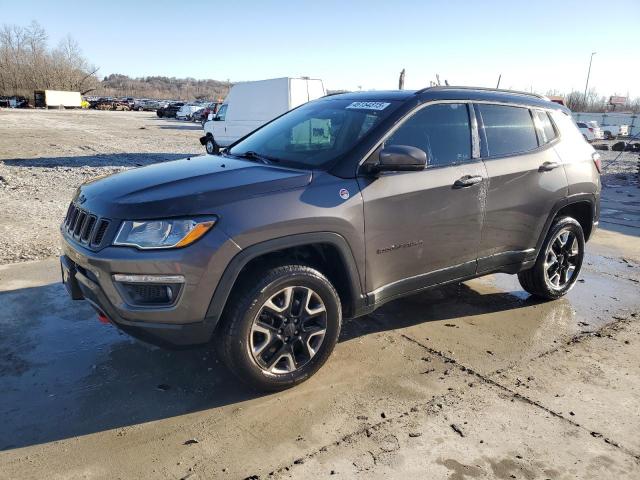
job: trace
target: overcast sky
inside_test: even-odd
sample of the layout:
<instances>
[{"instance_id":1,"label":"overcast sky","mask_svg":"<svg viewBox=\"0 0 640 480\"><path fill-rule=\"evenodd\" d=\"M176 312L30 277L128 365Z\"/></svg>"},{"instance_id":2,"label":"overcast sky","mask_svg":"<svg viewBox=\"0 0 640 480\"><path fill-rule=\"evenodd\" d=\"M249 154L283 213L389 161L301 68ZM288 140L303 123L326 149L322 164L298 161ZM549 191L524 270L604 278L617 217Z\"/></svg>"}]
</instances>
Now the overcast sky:
<instances>
[{"instance_id":1,"label":"overcast sky","mask_svg":"<svg viewBox=\"0 0 640 480\"><path fill-rule=\"evenodd\" d=\"M324 79L327 89L396 89L399 70L406 68L406 88L424 88L438 74L452 84L494 87L501 72L501 87L546 92L551 89L565 92L584 89L590 54L595 51L590 83L601 95L640 95L640 30L637 25L640 0L574 1L557 0L517 1L433 1L421 0L357 1L341 0L255 1L231 0L221 1L107 0L102 2L62 0L0 0L0 23L25 25L35 19L48 31L52 45L69 33L78 41L89 60L100 68L99 74L121 73L133 76L159 75L239 81L288 76L307 76Z\"/></svg>"}]
</instances>

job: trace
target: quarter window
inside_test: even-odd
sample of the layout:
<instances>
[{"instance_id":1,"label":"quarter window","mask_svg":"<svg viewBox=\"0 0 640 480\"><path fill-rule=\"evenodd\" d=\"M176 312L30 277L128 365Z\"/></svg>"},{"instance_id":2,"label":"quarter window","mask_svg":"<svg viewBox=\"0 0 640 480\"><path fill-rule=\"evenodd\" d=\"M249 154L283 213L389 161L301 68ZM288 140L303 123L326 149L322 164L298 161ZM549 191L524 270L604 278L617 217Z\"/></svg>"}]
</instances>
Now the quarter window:
<instances>
[{"instance_id":1,"label":"quarter window","mask_svg":"<svg viewBox=\"0 0 640 480\"><path fill-rule=\"evenodd\" d=\"M408 120L386 141L384 145L407 145L419 148L426 152L428 157L428 166L441 166L462 163L471 159L471 133L468 109L466 104L441 103L428 106L419 111Z\"/></svg>"},{"instance_id":2,"label":"quarter window","mask_svg":"<svg viewBox=\"0 0 640 480\"><path fill-rule=\"evenodd\" d=\"M550 142L557 137L554 127L550 118L547 112L538 110L534 110L534 114L538 122L539 129L541 136L542 143L546 144Z\"/></svg>"},{"instance_id":3,"label":"quarter window","mask_svg":"<svg viewBox=\"0 0 640 480\"><path fill-rule=\"evenodd\" d=\"M478 104L484 126L489 156L500 156L521 153L536 149L538 145L536 133L530 112L528 108L500 105Z\"/></svg>"}]
</instances>

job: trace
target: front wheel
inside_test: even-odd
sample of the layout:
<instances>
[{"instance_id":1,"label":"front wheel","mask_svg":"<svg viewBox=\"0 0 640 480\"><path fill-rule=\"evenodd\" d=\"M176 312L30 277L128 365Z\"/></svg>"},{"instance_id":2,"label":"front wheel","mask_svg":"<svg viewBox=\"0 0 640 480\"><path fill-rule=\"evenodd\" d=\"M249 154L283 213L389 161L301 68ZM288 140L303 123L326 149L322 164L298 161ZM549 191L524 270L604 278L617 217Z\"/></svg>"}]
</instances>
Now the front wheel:
<instances>
[{"instance_id":1,"label":"front wheel","mask_svg":"<svg viewBox=\"0 0 640 480\"><path fill-rule=\"evenodd\" d=\"M550 229L539 253L535 264L531 269L518 273L518 278L521 285L525 290L535 296L545 299L556 299L566 294L575 284L578 278L584 257L585 243L582 227L576 220L570 217L564 217L555 221Z\"/></svg>"},{"instance_id":2,"label":"front wheel","mask_svg":"<svg viewBox=\"0 0 640 480\"><path fill-rule=\"evenodd\" d=\"M339 336L341 325L341 306L338 294L327 278L317 270L303 265L285 265L266 270L262 274L249 276L236 290L223 317L222 327L216 336L223 361L242 381L259 390L277 391L291 387L308 379L325 363L333 350Z\"/></svg>"},{"instance_id":3,"label":"front wheel","mask_svg":"<svg viewBox=\"0 0 640 480\"><path fill-rule=\"evenodd\" d=\"M211 155L215 155L219 153L219 147L211 136L206 141L205 146L206 152Z\"/></svg>"}]
</instances>

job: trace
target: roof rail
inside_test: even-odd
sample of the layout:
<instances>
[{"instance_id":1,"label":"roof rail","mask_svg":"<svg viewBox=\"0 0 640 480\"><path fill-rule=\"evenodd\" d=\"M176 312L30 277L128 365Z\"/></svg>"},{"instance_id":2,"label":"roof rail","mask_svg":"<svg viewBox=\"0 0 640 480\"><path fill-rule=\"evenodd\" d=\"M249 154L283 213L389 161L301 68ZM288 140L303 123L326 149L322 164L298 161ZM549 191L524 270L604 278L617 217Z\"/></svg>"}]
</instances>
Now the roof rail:
<instances>
[{"instance_id":1,"label":"roof rail","mask_svg":"<svg viewBox=\"0 0 640 480\"><path fill-rule=\"evenodd\" d=\"M492 88L484 87L462 86L431 86L419 90L414 93L416 94L420 94L430 90L475 90L496 92L503 93L508 93L529 96L535 97L540 99L549 100L546 96L540 94L529 92L513 90Z\"/></svg>"}]
</instances>

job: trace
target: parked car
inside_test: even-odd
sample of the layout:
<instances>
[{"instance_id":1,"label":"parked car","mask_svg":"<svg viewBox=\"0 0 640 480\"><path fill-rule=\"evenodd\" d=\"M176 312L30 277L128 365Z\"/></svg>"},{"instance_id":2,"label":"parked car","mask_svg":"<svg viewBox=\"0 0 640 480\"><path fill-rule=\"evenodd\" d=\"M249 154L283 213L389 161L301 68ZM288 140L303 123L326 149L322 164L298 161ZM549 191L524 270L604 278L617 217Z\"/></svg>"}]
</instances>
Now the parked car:
<instances>
[{"instance_id":1,"label":"parked car","mask_svg":"<svg viewBox=\"0 0 640 480\"><path fill-rule=\"evenodd\" d=\"M0 107L9 108L29 108L29 101L26 97L13 95L14 96L0 96Z\"/></svg>"},{"instance_id":2,"label":"parked car","mask_svg":"<svg viewBox=\"0 0 640 480\"><path fill-rule=\"evenodd\" d=\"M171 118L175 118L178 111L183 105L184 107L184 102L169 102L166 106L156 109L156 113L158 117Z\"/></svg>"},{"instance_id":3,"label":"parked car","mask_svg":"<svg viewBox=\"0 0 640 480\"><path fill-rule=\"evenodd\" d=\"M210 154L218 151L220 147L225 147L276 117L306 102L325 96L326 92L321 80L302 78L279 78L250 82L237 83L233 86L212 120L205 123L204 128L205 135L199 139L201 143Z\"/></svg>"},{"instance_id":4,"label":"parked car","mask_svg":"<svg viewBox=\"0 0 640 480\"><path fill-rule=\"evenodd\" d=\"M124 97L119 99L119 103L124 106L125 105L127 106L129 110L134 110L135 100L133 97Z\"/></svg>"},{"instance_id":5,"label":"parked car","mask_svg":"<svg viewBox=\"0 0 640 480\"><path fill-rule=\"evenodd\" d=\"M138 111L144 111L150 103L152 101L148 99L135 99L133 107L133 110Z\"/></svg>"},{"instance_id":6,"label":"parked car","mask_svg":"<svg viewBox=\"0 0 640 480\"><path fill-rule=\"evenodd\" d=\"M591 142L595 140L596 138L595 129L591 126L584 122L576 122L576 124L579 130L583 137L587 142Z\"/></svg>"},{"instance_id":7,"label":"parked car","mask_svg":"<svg viewBox=\"0 0 640 480\"><path fill-rule=\"evenodd\" d=\"M329 357L338 339L343 319L366 315L387 302L428 288L497 272L516 274L523 288L537 298L551 300L564 296L576 283L584 259L585 244L599 223L600 157L581 137L566 108L531 94L458 87L434 87L417 91L361 92L331 96L309 102L264 125L217 156L194 157L130 170L85 184L77 190L61 227L63 242L62 269L64 282L73 299L88 299L101 319L147 341L185 346L212 342L228 367L243 380L260 389L279 390L309 379Z\"/></svg>"},{"instance_id":8,"label":"parked car","mask_svg":"<svg viewBox=\"0 0 640 480\"><path fill-rule=\"evenodd\" d=\"M191 120L201 122L202 126L210 119L209 117L213 118L215 114L220 103L216 102L210 102L212 103L205 104L204 108L194 113Z\"/></svg>"},{"instance_id":9,"label":"parked car","mask_svg":"<svg viewBox=\"0 0 640 480\"><path fill-rule=\"evenodd\" d=\"M619 136L629 136L630 129L630 125L606 125L604 124L600 127L603 132L604 138L611 140L616 138Z\"/></svg>"},{"instance_id":10,"label":"parked car","mask_svg":"<svg viewBox=\"0 0 640 480\"><path fill-rule=\"evenodd\" d=\"M601 140L605 138L604 132L603 131L600 127L596 121L587 121L586 123L589 127L593 129L593 133L596 140Z\"/></svg>"},{"instance_id":11,"label":"parked car","mask_svg":"<svg viewBox=\"0 0 640 480\"><path fill-rule=\"evenodd\" d=\"M183 120L191 120L193 114L203 109L204 107L203 105L191 104L184 104L176 113L176 119Z\"/></svg>"}]
</instances>

